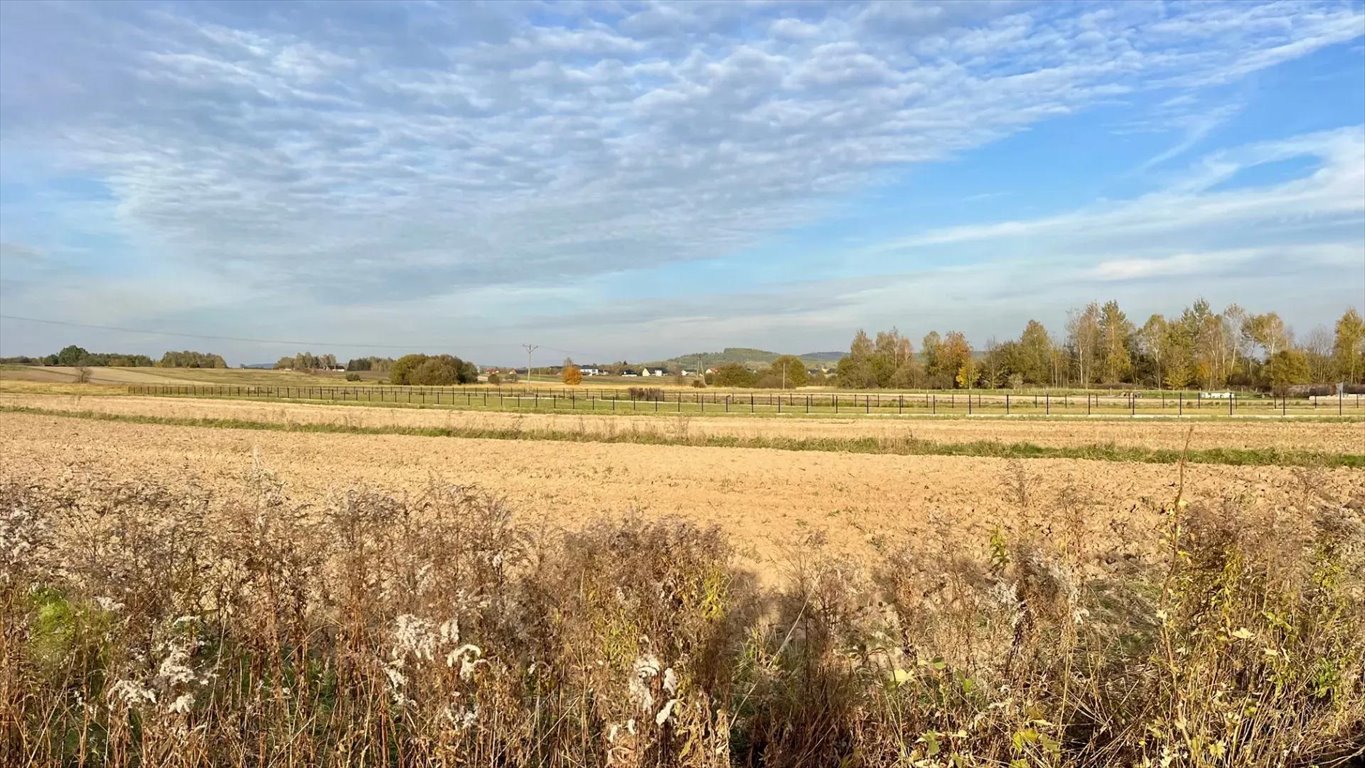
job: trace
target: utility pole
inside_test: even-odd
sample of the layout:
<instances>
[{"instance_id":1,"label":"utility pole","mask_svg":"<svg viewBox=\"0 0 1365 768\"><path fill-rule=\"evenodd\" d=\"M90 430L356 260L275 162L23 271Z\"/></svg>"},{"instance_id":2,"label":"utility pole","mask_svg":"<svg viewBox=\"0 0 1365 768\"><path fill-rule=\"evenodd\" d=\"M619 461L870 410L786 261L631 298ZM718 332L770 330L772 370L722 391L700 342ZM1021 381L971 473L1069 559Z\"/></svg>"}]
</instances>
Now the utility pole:
<instances>
[{"instance_id":1,"label":"utility pole","mask_svg":"<svg viewBox=\"0 0 1365 768\"><path fill-rule=\"evenodd\" d=\"M526 349L528 357L527 376L527 383L529 384L532 379L532 370L531 366L532 354L535 350L539 348L539 345L529 344L523 344L522 346Z\"/></svg>"}]
</instances>

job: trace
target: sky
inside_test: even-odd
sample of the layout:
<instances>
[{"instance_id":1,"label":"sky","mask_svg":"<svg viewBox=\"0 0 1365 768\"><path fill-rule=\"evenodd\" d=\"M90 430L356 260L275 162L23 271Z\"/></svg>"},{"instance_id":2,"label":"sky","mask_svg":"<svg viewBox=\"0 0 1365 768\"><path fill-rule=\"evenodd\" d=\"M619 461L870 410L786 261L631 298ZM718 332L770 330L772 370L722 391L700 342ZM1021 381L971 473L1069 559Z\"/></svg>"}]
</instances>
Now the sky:
<instances>
[{"instance_id":1,"label":"sky","mask_svg":"<svg viewBox=\"0 0 1365 768\"><path fill-rule=\"evenodd\" d=\"M1138 325L1152 312L1177 313L1196 298L1280 314L1302 334L1365 303L1365 3L1318 3L700 3L31 3L12 0L0 8L0 356L47 354L71 342L96 350L157 354L171 347L221 352L232 364L267 362L304 349L340 357L445 351L489 365L525 361L522 343L538 344L547 362L655 359L736 345L799 353L846 348L856 329L963 330L974 344L1016 336L1031 317L1060 333L1070 308L1115 298Z\"/></svg>"}]
</instances>

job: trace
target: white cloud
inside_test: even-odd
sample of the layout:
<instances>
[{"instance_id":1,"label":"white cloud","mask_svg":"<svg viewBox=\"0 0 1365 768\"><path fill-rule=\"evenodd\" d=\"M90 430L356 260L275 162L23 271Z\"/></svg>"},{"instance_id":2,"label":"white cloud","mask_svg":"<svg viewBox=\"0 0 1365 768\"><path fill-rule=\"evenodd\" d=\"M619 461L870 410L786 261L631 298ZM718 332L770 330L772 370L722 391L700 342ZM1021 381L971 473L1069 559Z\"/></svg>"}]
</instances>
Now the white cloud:
<instances>
[{"instance_id":1,"label":"white cloud","mask_svg":"<svg viewBox=\"0 0 1365 768\"><path fill-rule=\"evenodd\" d=\"M7 157L39 158L55 174L99 178L111 191L107 226L143 257L258 297L287 295L316 314L325 307L428 298L435 302L492 290L583 284L595 276L721 256L818 217L843 195L864 189L889 168L956 155L1054 117L1151 90L1175 109L1199 109L1201 89L1362 34L1360 7L1202 4L1166 8L1134 3L1089 11L1059 4L979 3L849 5L684 4L548 6L535 13L513 4L285 6L263 15L246 6L194 4L136 8L1 4L0 145ZM1267 222L1281 234L1305 220L1358 215L1344 189L1359 181L1359 131L1304 138L1304 146L1328 143L1320 176L1257 193L1209 192L1207 186L1254 161L1243 157L1213 158L1196 186L1062 217L931 232L899 242L902 249L1046 235L1078 249L1120 235L1185 252L1172 234L1220 221ZM1193 122L1162 162L1190 151L1213 127ZM707 314L680 305L678 316L702 323ZM1115 252L1113 263L1156 256Z\"/></svg>"},{"instance_id":2,"label":"white cloud","mask_svg":"<svg viewBox=\"0 0 1365 768\"><path fill-rule=\"evenodd\" d=\"M1115 240L1149 249L1170 248L1171 242L1203 229L1225 237L1246 237L1264 240L1299 229L1305 221L1351 224L1365 216L1365 125L1222 151L1203 158L1186 177L1169 188L1128 201L1050 217L938 229L878 247L888 251L976 242L1046 237L1050 251L1059 255L1095 249ZM1281 183L1218 191L1215 186L1241 172L1270 162L1306 156L1318 160L1319 168L1311 175Z\"/></svg>"}]
</instances>

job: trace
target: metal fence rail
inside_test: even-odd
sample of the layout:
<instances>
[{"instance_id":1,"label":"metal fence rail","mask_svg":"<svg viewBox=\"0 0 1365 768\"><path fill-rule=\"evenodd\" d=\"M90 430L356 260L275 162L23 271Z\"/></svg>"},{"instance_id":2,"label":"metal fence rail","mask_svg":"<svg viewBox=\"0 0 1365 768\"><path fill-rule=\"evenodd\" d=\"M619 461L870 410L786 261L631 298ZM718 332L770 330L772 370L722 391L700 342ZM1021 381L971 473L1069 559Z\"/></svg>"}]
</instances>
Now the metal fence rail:
<instances>
[{"instance_id":1,"label":"metal fence rail","mask_svg":"<svg viewBox=\"0 0 1365 768\"><path fill-rule=\"evenodd\" d=\"M1263 416L1345 415L1362 410L1361 394L1298 398L1242 396L1207 398L1199 393L1101 393L1079 394L972 392L911 393L679 392L646 389L558 388L359 386L129 385L129 393L148 396L391 404L514 411L623 413L636 412L711 414L931 415L1108 416L1196 415Z\"/></svg>"}]
</instances>

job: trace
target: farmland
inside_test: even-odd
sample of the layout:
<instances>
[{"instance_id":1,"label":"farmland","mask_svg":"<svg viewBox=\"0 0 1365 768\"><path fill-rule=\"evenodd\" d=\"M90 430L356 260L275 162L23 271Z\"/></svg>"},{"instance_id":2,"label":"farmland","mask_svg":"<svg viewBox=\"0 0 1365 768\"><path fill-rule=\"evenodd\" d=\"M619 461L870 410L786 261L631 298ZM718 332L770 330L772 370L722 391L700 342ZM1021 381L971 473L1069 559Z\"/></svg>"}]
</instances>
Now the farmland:
<instances>
[{"instance_id":1,"label":"farmland","mask_svg":"<svg viewBox=\"0 0 1365 768\"><path fill-rule=\"evenodd\" d=\"M276 372L153 372L159 381L5 381L0 390L0 492L5 550L27 554L2 562L7 638L0 701L52 726L9 725L10 762L193 765L262 752L293 755L283 764L369 764L380 750L402 764L460 761L557 765L794 765L835 763L854 750L872 767L952 755L955 765L1133 765L1240 739L1241 766L1288 754L1295 765L1357 756L1364 721L1365 423L1356 418L1057 416L683 413L634 408L592 413L414 403L141 395L136 387L158 385L323 387ZM1258 715L1241 726L1229 720L1254 702Z\"/></svg>"}]
</instances>

